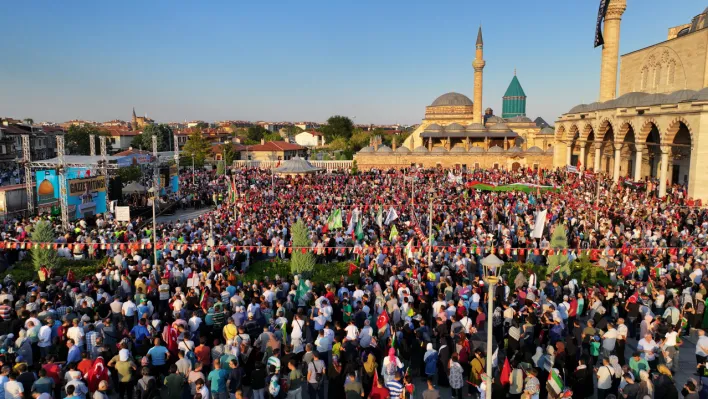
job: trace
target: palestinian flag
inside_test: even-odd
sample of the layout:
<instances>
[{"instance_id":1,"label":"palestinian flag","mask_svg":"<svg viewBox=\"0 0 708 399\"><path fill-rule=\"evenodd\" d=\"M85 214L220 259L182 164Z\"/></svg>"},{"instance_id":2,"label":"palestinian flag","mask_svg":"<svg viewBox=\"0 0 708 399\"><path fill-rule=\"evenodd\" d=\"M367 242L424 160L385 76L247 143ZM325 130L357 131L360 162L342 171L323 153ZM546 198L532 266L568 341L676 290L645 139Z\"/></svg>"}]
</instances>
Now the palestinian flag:
<instances>
[{"instance_id":1,"label":"palestinian flag","mask_svg":"<svg viewBox=\"0 0 708 399\"><path fill-rule=\"evenodd\" d=\"M548 383L548 388L553 391L555 395L559 395L564 389L564 384L562 379L555 369L551 369L551 373L549 374Z\"/></svg>"},{"instance_id":2,"label":"palestinian flag","mask_svg":"<svg viewBox=\"0 0 708 399\"><path fill-rule=\"evenodd\" d=\"M298 287L296 291L296 301L297 301L301 298L309 291L304 279L301 276L300 279Z\"/></svg>"},{"instance_id":3,"label":"palestinian flag","mask_svg":"<svg viewBox=\"0 0 708 399\"><path fill-rule=\"evenodd\" d=\"M389 237L389 241L393 241L393 239L397 237L399 234L395 225L393 225L391 229L391 231Z\"/></svg>"},{"instance_id":4,"label":"palestinian flag","mask_svg":"<svg viewBox=\"0 0 708 399\"><path fill-rule=\"evenodd\" d=\"M333 230L338 228L342 228L342 217L341 210L339 209L335 209L333 213L331 213L327 220L328 229Z\"/></svg>"},{"instance_id":5,"label":"palestinian flag","mask_svg":"<svg viewBox=\"0 0 708 399\"><path fill-rule=\"evenodd\" d=\"M467 188L470 188L482 191L494 191L499 192L520 191L528 193L536 193L546 191L559 192L558 188L551 186L546 186L527 183L516 183L505 185L495 185L491 183L485 183L477 181L467 183Z\"/></svg>"},{"instance_id":6,"label":"palestinian flag","mask_svg":"<svg viewBox=\"0 0 708 399\"><path fill-rule=\"evenodd\" d=\"M361 220L360 219L357 223L356 229L355 231L356 237L358 240L362 240L364 239L364 235L363 228Z\"/></svg>"}]
</instances>

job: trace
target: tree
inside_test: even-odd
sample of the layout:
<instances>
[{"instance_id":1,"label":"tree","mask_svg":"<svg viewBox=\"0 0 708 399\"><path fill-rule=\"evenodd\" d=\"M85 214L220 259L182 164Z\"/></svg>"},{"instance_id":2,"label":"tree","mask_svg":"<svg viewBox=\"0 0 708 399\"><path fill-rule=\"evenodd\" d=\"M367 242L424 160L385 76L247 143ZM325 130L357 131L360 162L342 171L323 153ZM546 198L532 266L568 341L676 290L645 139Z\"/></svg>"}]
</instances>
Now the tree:
<instances>
[{"instance_id":1,"label":"tree","mask_svg":"<svg viewBox=\"0 0 708 399\"><path fill-rule=\"evenodd\" d=\"M195 127L200 130L209 128L209 124L205 122L198 122Z\"/></svg>"},{"instance_id":2,"label":"tree","mask_svg":"<svg viewBox=\"0 0 708 399\"><path fill-rule=\"evenodd\" d=\"M209 142L204 137L200 129L195 129L193 132L188 138L181 152L182 159L181 163L186 164L191 163L193 156L195 166L200 167L204 165L204 162L209 152L210 148Z\"/></svg>"},{"instance_id":3,"label":"tree","mask_svg":"<svg viewBox=\"0 0 708 399\"><path fill-rule=\"evenodd\" d=\"M26 118L22 120L26 123L26 124L31 126L34 125L34 121L33 118Z\"/></svg>"},{"instance_id":4,"label":"tree","mask_svg":"<svg viewBox=\"0 0 708 399\"><path fill-rule=\"evenodd\" d=\"M220 176L225 174L225 169L224 162L223 160L219 160L217 163L217 167L216 174Z\"/></svg>"},{"instance_id":5,"label":"tree","mask_svg":"<svg viewBox=\"0 0 708 399\"><path fill-rule=\"evenodd\" d=\"M290 126L285 127L285 133L289 136L293 136L303 132L303 131L304 130L299 127L294 125L290 125Z\"/></svg>"},{"instance_id":6,"label":"tree","mask_svg":"<svg viewBox=\"0 0 708 399\"><path fill-rule=\"evenodd\" d=\"M75 125L71 125L65 136L65 146L68 153L76 155L90 155L90 135L95 135L95 147L98 153L100 147L99 135L109 137L109 133L94 126L86 125L81 126ZM107 139L107 151L110 151L110 141Z\"/></svg>"},{"instance_id":7,"label":"tree","mask_svg":"<svg viewBox=\"0 0 708 399\"><path fill-rule=\"evenodd\" d=\"M554 252L554 254L547 257L548 263L547 274L553 274L557 273L560 278L564 278L570 275L571 272L569 259L567 253L567 247L568 249L566 230L564 225L558 224L554 228L551 238L550 245Z\"/></svg>"},{"instance_id":8,"label":"tree","mask_svg":"<svg viewBox=\"0 0 708 399\"><path fill-rule=\"evenodd\" d=\"M138 165L132 165L132 166L120 168L118 170L118 174L120 178L122 183L127 183L137 181L142 177L142 171Z\"/></svg>"},{"instance_id":9,"label":"tree","mask_svg":"<svg viewBox=\"0 0 708 399\"><path fill-rule=\"evenodd\" d=\"M148 125L144 127L142 133L134 137L130 144L134 148L139 148L145 150L152 151L152 136L157 134L158 138L157 143L158 147L158 151L168 151L172 150L171 144L173 143L173 132L171 127L165 124L160 124L156 125Z\"/></svg>"},{"instance_id":10,"label":"tree","mask_svg":"<svg viewBox=\"0 0 708 399\"><path fill-rule=\"evenodd\" d=\"M330 142L337 138L349 139L352 135L354 130L354 124L350 118L343 116L336 115L329 118L326 125L321 127L321 131L324 135L326 140Z\"/></svg>"},{"instance_id":11,"label":"tree","mask_svg":"<svg viewBox=\"0 0 708 399\"><path fill-rule=\"evenodd\" d=\"M350 148L354 151L358 151L363 148L369 146L369 141L372 136L371 132L365 131L361 129L355 129L352 135L349 140L349 144Z\"/></svg>"},{"instance_id":12,"label":"tree","mask_svg":"<svg viewBox=\"0 0 708 399\"><path fill-rule=\"evenodd\" d=\"M267 142L272 141L281 141L283 140L282 136L278 133L274 132L268 132L263 136L263 140Z\"/></svg>"},{"instance_id":13,"label":"tree","mask_svg":"<svg viewBox=\"0 0 708 399\"><path fill-rule=\"evenodd\" d=\"M225 160L226 165L232 165L234 160L239 156L238 152L236 149L235 145L231 142L227 142L222 145L223 156L224 162Z\"/></svg>"},{"instance_id":14,"label":"tree","mask_svg":"<svg viewBox=\"0 0 708 399\"><path fill-rule=\"evenodd\" d=\"M311 243L309 236L309 231L302 219L298 219L296 223L291 227L293 245L295 248L292 253L291 268L292 275L301 274L310 274L314 270L315 262L315 257L309 250ZM305 254L302 252L302 248L306 248Z\"/></svg>"},{"instance_id":15,"label":"tree","mask_svg":"<svg viewBox=\"0 0 708 399\"><path fill-rule=\"evenodd\" d=\"M247 132L246 137L253 142L260 142L269 131L262 126L258 125L247 128Z\"/></svg>"},{"instance_id":16,"label":"tree","mask_svg":"<svg viewBox=\"0 0 708 399\"><path fill-rule=\"evenodd\" d=\"M44 266L48 269L52 269L58 266L58 258L57 251L51 248L46 248L36 247L31 250L31 255L33 266L36 271L39 271L42 266ZM36 223L31 234L31 239L33 242L46 243L51 243L55 240L53 227L51 225L49 221L41 221Z\"/></svg>"}]
</instances>

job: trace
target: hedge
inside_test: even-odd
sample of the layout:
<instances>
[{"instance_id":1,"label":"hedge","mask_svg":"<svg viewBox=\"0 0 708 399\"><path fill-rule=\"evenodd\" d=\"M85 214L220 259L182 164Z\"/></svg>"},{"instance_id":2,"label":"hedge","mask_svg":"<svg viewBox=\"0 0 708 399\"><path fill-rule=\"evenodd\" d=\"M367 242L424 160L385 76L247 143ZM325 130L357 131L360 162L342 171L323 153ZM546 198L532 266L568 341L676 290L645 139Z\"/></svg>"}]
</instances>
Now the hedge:
<instances>
[{"instance_id":1,"label":"hedge","mask_svg":"<svg viewBox=\"0 0 708 399\"><path fill-rule=\"evenodd\" d=\"M262 281L267 277L272 280L277 275L282 278L286 277L290 279L293 277L290 267L290 262L287 260L276 259L270 260L258 261L251 265L246 273L237 277L238 280L246 282L258 281ZM305 276L316 284L337 283L343 278L348 279L348 266L351 262L345 261L325 264L316 264L314 268L311 276Z\"/></svg>"},{"instance_id":2,"label":"hedge","mask_svg":"<svg viewBox=\"0 0 708 399\"><path fill-rule=\"evenodd\" d=\"M58 264L54 269L54 275L65 276L70 268L77 279L96 274L105 264L105 259L93 259L75 260L63 258L59 258ZM5 276L10 275L17 282L34 280L39 278L38 273L33 267L31 259L28 258L13 265L11 269L0 274L0 278L4 279Z\"/></svg>"}]
</instances>

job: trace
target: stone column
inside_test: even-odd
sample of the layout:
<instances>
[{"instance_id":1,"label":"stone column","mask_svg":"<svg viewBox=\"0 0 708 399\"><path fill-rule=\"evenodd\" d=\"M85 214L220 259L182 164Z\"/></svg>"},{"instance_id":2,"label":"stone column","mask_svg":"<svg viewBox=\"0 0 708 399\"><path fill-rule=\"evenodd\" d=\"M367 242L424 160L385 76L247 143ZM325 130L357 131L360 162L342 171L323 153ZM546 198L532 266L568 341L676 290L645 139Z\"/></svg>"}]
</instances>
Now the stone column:
<instances>
[{"instance_id":1,"label":"stone column","mask_svg":"<svg viewBox=\"0 0 708 399\"><path fill-rule=\"evenodd\" d=\"M572 148L572 144L566 144L566 166L571 166Z\"/></svg>"},{"instance_id":2,"label":"stone column","mask_svg":"<svg viewBox=\"0 0 708 399\"><path fill-rule=\"evenodd\" d=\"M627 6L626 0L611 0L607 9L604 24L603 34L604 42L602 53L600 87L600 102L611 100L616 98L617 79L619 52L620 30L621 18Z\"/></svg>"},{"instance_id":3,"label":"stone column","mask_svg":"<svg viewBox=\"0 0 708 399\"><path fill-rule=\"evenodd\" d=\"M619 181L620 173L621 157L621 153L622 143L614 143L614 159L613 178L614 182L618 182Z\"/></svg>"},{"instance_id":4,"label":"stone column","mask_svg":"<svg viewBox=\"0 0 708 399\"><path fill-rule=\"evenodd\" d=\"M667 184L666 186L668 169L669 154L671 147L662 145L660 148L661 154L660 168L659 179L659 197L664 197L666 194Z\"/></svg>"},{"instance_id":5,"label":"stone column","mask_svg":"<svg viewBox=\"0 0 708 399\"><path fill-rule=\"evenodd\" d=\"M642 165L643 153L646 149L646 144L635 144L636 151L635 154L634 176L633 181L637 182L641 180L641 173Z\"/></svg>"},{"instance_id":6,"label":"stone column","mask_svg":"<svg viewBox=\"0 0 708 399\"><path fill-rule=\"evenodd\" d=\"M594 143L595 153L593 169L594 167L594 173L599 173L600 169L601 161L601 153L602 143L600 142L596 142Z\"/></svg>"},{"instance_id":7,"label":"stone column","mask_svg":"<svg viewBox=\"0 0 708 399\"><path fill-rule=\"evenodd\" d=\"M585 157L586 153L586 149L585 149L587 141L580 140L579 143L580 147L580 151L579 160L581 164L581 167L587 169L586 161Z\"/></svg>"}]
</instances>

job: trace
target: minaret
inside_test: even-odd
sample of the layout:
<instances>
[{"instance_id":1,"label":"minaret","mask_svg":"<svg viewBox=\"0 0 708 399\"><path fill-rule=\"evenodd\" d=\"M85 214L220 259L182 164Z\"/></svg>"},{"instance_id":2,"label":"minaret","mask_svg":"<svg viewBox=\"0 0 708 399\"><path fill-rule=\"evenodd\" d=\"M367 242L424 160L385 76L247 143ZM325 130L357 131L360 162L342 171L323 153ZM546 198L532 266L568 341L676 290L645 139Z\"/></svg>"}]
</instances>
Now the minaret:
<instances>
[{"instance_id":1,"label":"minaret","mask_svg":"<svg viewBox=\"0 0 708 399\"><path fill-rule=\"evenodd\" d=\"M137 125L137 118L134 107L133 106L132 118L131 122L131 126L134 131L137 130L138 126Z\"/></svg>"},{"instance_id":2,"label":"minaret","mask_svg":"<svg viewBox=\"0 0 708 399\"><path fill-rule=\"evenodd\" d=\"M475 59L472 64L474 71L474 84L473 107L473 123L482 123L482 104L483 82L483 70L486 63L483 59L483 43L481 25L480 25L476 42L476 50Z\"/></svg>"},{"instance_id":3,"label":"minaret","mask_svg":"<svg viewBox=\"0 0 708 399\"><path fill-rule=\"evenodd\" d=\"M604 42L602 53L600 85L600 102L611 100L616 98L619 47L621 18L627 6L625 0L612 0L609 4L605 15L603 36Z\"/></svg>"}]
</instances>

